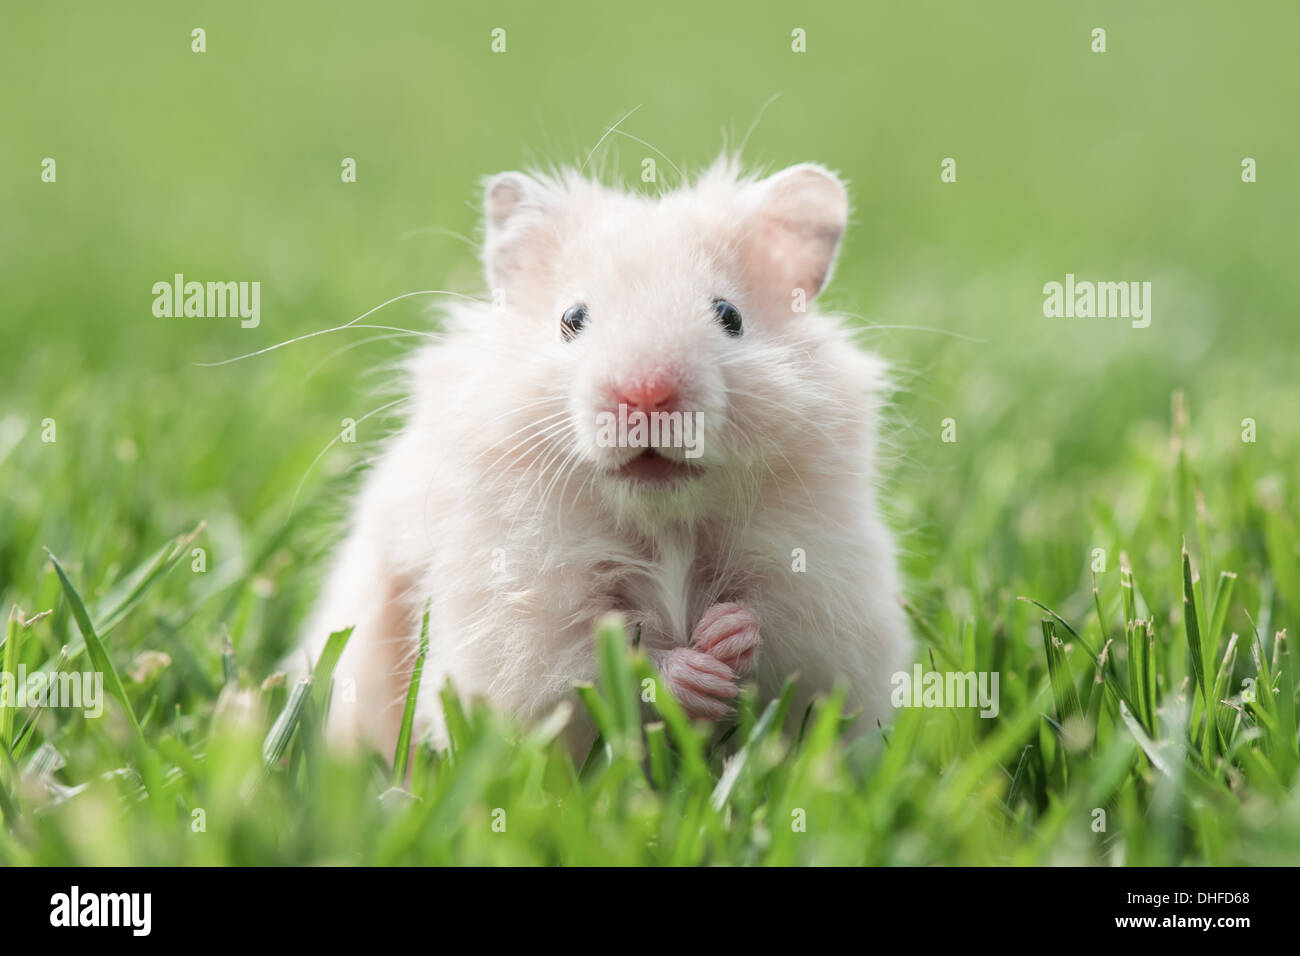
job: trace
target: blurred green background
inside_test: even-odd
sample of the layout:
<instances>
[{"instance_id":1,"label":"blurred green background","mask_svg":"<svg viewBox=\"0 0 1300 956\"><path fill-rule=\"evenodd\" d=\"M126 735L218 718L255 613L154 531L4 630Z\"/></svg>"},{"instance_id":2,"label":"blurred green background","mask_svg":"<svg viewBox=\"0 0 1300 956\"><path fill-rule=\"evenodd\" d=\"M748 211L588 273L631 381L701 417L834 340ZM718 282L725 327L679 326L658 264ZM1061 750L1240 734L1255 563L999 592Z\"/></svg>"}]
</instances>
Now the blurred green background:
<instances>
[{"instance_id":1,"label":"blurred green background","mask_svg":"<svg viewBox=\"0 0 1300 956\"><path fill-rule=\"evenodd\" d=\"M416 338L369 341L375 331L343 330L221 368L196 367L336 325L412 289L482 290L474 248L482 176L535 163L581 163L614 120L639 107L592 159L639 190L642 158L655 157L663 184L704 165L753 126L743 158L765 168L814 159L848 179L855 212L827 304L860 317L864 342L894 364L902 387L890 416L888 497L918 606L961 621L980 607L999 615L1015 593L1086 609L1089 551L1128 547L1147 578L1177 584L1177 536L1137 533L1170 508L1167 478L1171 394L1185 393L1218 567L1238 569L1247 606L1297 580L1293 502L1300 436L1295 370L1300 72L1294 65L1300 6L1284 1L1237 4L958 2L777 4L431 3L9 4L0 16L0 498L0 597L31 610L54 602L42 545L62 556L91 596L174 534L206 520L207 580L170 579L166 599L185 608L222 593L240 606L240 661L259 676L292 644L339 501L329 478L360 462L393 423L378 415L307 471L341 424L380 405L391 364ZM1071 272L1081 279L1153 282L1153 322L1141 330L1120 319L1045 319L1042 286ZM261 327L226 319L155 318L151 285L180 271L193 280L260 280ZM374 321L421 330L436 323L425 298L390 305ZM307 474L298 521L279 539L297 484ZM120 638L125 648L153 646L146 620ZM215 661L220 613L212 613L200 654ZM1090 52L1092 28L1107 30L1107 53ZM343 158L356 158L357 183L339 181ZM1259 512L1272 512L1273 543L1261 541ZM957 442L939 441L942 419L957 420ZM1242 158L1257 160L1258 182L1242 183ZM1256 419L1258 442L1241 442L1241 420ZM43 158L57 160L57 183L41 182ZM943 158L956 159L957 182L940 182ZM506 29L506 53L491 52L491 30ZM807 53L791 52L792 29L806 30ZM191 52L193 28L206 29L206 53ZM44 418L55 419L57 442L40 441Z\"/></svg>"}]
</instances>

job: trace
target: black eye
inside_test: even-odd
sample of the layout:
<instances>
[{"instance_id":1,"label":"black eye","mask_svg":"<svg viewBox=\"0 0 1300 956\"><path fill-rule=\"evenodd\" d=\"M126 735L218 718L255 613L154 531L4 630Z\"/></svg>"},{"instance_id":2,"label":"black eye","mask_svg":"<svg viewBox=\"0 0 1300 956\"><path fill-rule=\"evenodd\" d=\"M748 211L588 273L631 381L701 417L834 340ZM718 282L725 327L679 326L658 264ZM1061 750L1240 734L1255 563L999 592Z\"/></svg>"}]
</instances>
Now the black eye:
<instances>
[{"instance_id":1,"label":"black eye","mask_svg":"<svg viewBox=\"0 0 1300 956\"><path fill-rule=\"evenodd\" d=\"M742 320L739 311L730 303L722 299L716 299L714 303L714 312L715 316L725 331L733 337L739 337L742 333Z\"/></svg>"},{"instance_id":2,"label":"black eye","mask_svg":"<svg viewBox=\"0 0 1300 956\"><path fill-rule=\"evenodd\" d=\"M561 320L562 334L565 341L571 340L584 328L588 317L586 305L578 304L571 307L564 312Z\"/></svg>"}]
</instances>

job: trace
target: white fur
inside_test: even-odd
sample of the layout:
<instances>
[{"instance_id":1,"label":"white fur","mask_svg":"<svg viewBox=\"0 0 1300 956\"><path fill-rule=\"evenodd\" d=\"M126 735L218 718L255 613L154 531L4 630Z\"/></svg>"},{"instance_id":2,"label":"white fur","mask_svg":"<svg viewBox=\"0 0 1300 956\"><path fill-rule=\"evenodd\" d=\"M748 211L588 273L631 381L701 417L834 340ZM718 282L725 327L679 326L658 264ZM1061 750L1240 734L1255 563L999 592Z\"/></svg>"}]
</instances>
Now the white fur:
<instances>
[{"instance_id":1,"label":"white fur","mask_svg":"<svg viewBox=\"0 0 1300 956\"><path fill-rule=\"evenodd\" d=\"M857 348L837 319L814 311L791 313L792 289L801 282L810 301L827 281L848 212L843 186L819 166L798 166L765 180L745 179L725 160L690 185L654 199L617 191L570 174L547 178L505 173L488 184L485 259L489 283L507 304L455 306L448 313L445 336L412 358L410 416L370 473L305 641L314 656L331 630L356 625L336 677L356 680L356 700L336 691L331 719L334 735L392 746L423 606L430 601L430 646L417 708L421 727L439 741L444 737L437 692L450 677L463 697L480 696L528 721L545 715L596 671L592 624L608 611L623 611L651 651L685 645L703 610L721 601L743 602L759 617L761 642L754 675L765 698L797 671L800 702L842 683L864 731L887 718L889 675L905 666L909 646L891 540L874 501L875 434L884 385L882 362ZM681 385L684 407L704 414L702 476L674 490L639 489L608 473L634 451L595 446L594 422L613 378L652 366L670 371ZM738 306L745 323L742 337L727 337L711 315L718 296ZM587 304L590 323L572 342L561 339L560 316L577 301ZM792 571L794 549L806 552L807 572Z\"/></svg>"}]
</instances>

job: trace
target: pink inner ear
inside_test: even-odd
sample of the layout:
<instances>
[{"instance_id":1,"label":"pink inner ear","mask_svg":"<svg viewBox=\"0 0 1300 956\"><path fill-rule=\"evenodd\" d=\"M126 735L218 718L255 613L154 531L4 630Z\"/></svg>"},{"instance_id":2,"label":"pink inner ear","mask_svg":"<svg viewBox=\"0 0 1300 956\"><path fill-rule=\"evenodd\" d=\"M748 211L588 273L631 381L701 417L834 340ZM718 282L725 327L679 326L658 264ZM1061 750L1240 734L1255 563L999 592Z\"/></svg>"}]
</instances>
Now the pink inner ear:
<instances>
[{"instance_id":1,"label":"pink inner ear","mask_svg":"<svg viewBox=\"0 0 1300 956\"><path fill-rule=\"evenodd\" d=\"M494 289L506 289L508 297L520 301L527 301L536 294L535 286L545 278L545 264L551 256L553 234L545 225L546 212L540 185L524 175L517 173L502 173L491 182L484 202L487 232L484 248L484 264L489 284Z\"/></svg>"},{"instance_id":2,"label":"pink inner ear","mask_svg":"<svg viewBox=\"0 0 1300 956\"><path fill-rule=\"evenodd\" d=\"M507 225L509 219L521 211L528 204L535 206L540 202L542 188L538 183L523 173L513 172L503 172L495 176L489 181L484 204L485 214L489 228L501 228Z\"/></svg>"},{"instance_id":3,"label":"pink inner ear","mask_svg":"<svg viewBox=\"0 0 1300 956\"><path fill-rule=\"evenodd\" d=\"M796 289L803 290L805 300L810 301L822 291L831 270L842 229L814 220L796 220L764 215L748 241L749 246L746 269L750 283L771 307L787 310L794 306Z\"/></svg>"},{"instance_id":4,"label":"pink inner ear","mask_svg":"<svg viewBox=\"0 0 1300 956\"><path fill-rule=\"evenodd\" d=\"M795 290L803 290L803 301L810 301L821 292L829 277L847 218L847 198L843 187L830 173L813 166L800 166L779 173L762 185L764 192L753 215L752 230L747 238L746 271L751 285L774 310L787 311L797 303Z\"/></svg>"},{"instance_id":5,"label":"pink inner ear","mask_svg":"<svg viewBox=\"0 0 1300 956\"><path fill-rule=\"evenodd\" d=\"M493 184L488 194L486 204L486 214L491 224L498 227L503 225L522 199L523 192L519 183L510 178L503 177L496 180Z\"/></svg>"}]
</instances>

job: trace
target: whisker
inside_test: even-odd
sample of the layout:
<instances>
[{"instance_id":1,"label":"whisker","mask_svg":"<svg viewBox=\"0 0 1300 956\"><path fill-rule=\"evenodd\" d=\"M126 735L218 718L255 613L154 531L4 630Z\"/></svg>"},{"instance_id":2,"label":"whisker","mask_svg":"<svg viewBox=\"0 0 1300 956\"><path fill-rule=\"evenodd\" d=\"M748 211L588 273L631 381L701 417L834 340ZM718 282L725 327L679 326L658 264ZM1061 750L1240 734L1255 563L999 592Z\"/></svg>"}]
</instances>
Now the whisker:
<instances>
[{"instance_id":1,"label":"whisker","mask_svg":"<svg viewBox=\"0 0 1300 956\"><path fill-rule=\"evenodd\" d=\"M332 352L314 366L302 379L303 385L312 378L328 363L339 356L347 352L375 342L389 340L409 335L422 335L427 334L411 330L400 330L390 334L372 336L339 348Z\"/></svg>"},{"instance_id":2,"label":"whisker","mask_svg":"<svg viewBox=\"0 0 1300 956\"><path fill-rule=\"evenodd\" d=\"M868 324L863 327L852 330L853 335L871 331L906 330L912 330L944 335L976 344L987 344L988 340L965 335L951 330L925 326L913 325L881 325L872 323L869 318L858 313L846 312L835 311L838 315L859 319Z\"/></svg>"},{"instance_id":3,"label":"whisker","mask_svg":"<svg viewBox=\"0 0 1300 956\"><path fill-rule=\"evenodd\" d=\"M539 438L549 438L551 433L567 423L563 421L553 421L566 413L562 411L545 418L529 423L506 436L496 445L490 446L477 454L469 463L477 462L483 455L496 450L497 446L525 429L530 430L529 434L495 457L489 467L495 467L502 464L506 458L522 446ZM521 457L531 451L534 446L530 445L521 455Z\"/></svg>"},{"instance_id":4,"label":"whisker","mask_svg":"<svg viewBox=\"0 0 1300 956\"><path fill-rule=\"evenodd\" d=\"M539 516L543 516L551 490L555 483L571 464L576 461L581 449L576 444L567 449L561 444L559 454L553 454L540 470L537 478L525 494L521 497L511 520L511 532L520 516L523 508L529 500L535 487L543 480L547 478L549 472L554 468L554 473L545 487L539 500L532 511Z\"/></svg>"},{"instance_id":5,"label":"whisker","mask_svg":"<svg viewBox=\"0 0 1300 956\"><path fill-rule=\"evenodd\" d=\"M648 142L632 134L626 132L620 129L610 130L620 135L628 138L652 150L667 162L677 174L680 180L685 182L687 177L683 173L679 167L666 155L660 150Z\"/></svg>"},{"instance_id":6,"label":"whisker","mask_svg":"<svg viewBox=\"0 0 1300 956\"><path fill-rule=\"evenodd\" d=\"M512 406L494 416L482 425L484 430L504 418L519 414L527 410L550 404L563 403L564 399L560 397L551 397L547 396L519 406ZM534 419L522 427L527 427L527 424L534 424L540 420ZM554 417L553 415L546 418Z\"/></svg>"},{"instance_id":7,"label":"whisker","mask_svg":"<svg viewBox=\"0 0 1300 956\"><path fill-rule=\"evenodd\" d=\"M388 326L358 325L362 320L393 303L414 296L439 294L452 296L476 302L482 302L475 297L445 290L422 290L402 294L386 301L341 326L306 334L239 356L213 363L191 363L199 367L219 367L270 352L291 344L320 335L355 327L361 328L388 329L394 331L412 331ZM433 333L414 333L435 337Z\"/></svg>"},{"instance_id":8,"label":"whisker","mask_svg":"<svg viewBox=\"0 0 1300 956\"><path fill-rule=\"evenodd\" d=\"M352 328L357 329L385 330L395 332L400 332L430 338L441 338L437 333L427 332L383 325L361 324L355 325L350 323L347 325L321 330L303 335L254 352L213 363L191 363L199 367L217 367L227 365L248 358L254 357L306 339Z\"/></svg>"},{"instance_id":9,"label":"whisker","mask_svg":"<svg viewBox=\"0 0 1300 956\"><path fill-rule=\"evenodd\" d=\"M571 465L581 451L575 443L557 469L554 476L543 490L540 503L538 507L539 512L544 513L552 491L561 476L567 475L565 484L572 475Z\"/></svg>"},{"instance_id":10,"label":"whisker","mask_svg":"<svg viewBox=\"0 0 1300 956\"><path fill-rule=\"evenodd\" d=\"M773 94L763 103L754 119L750 125L744 137L735 151L738 157L742 154L751 136L760 122L769 106L782 95L778 92Z\"/></svg>"},{"instance_id":11,"label":"whisker","mask_svg":"<svg viewBox=\"0 0 1300 956\"><path fill-rule=\"evenodd\" d=\"M609 135L610 135L627 119L641 108L641 104L630 110L605 131L593 147L582 164L579 168L579 172L585 170L592 157Z\"/></svg>"},{"instance_id":12,"label":"whisker","mask_svg":"<svg viewBox=\"0 0 1300 956\"><path fill-rule=\"evenodd\" d=\"M398 240L407 240L421 234L433 234L444 235L461 241L472 249L477 250L479 246L472 239L458 232L444 227L434 226L414 228L400 235Z\"/></svg>"},{"instance_id":13,"label":"whisker","mask_svg":"<svg viewBox=\"0 0 1300 956\"><path fill-rule=\"evenodd\" d=\"M296 508L296 503L306 479L315 466L321 459L343 436L341 431L319 452L305 471L296 488L293 496L285 523L291 518ZM354 424L358 424L385 410L408 400L406 395L372 410L354 421Z\"/></svg>"}]
</instances>

